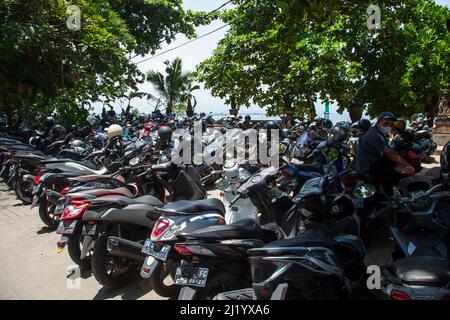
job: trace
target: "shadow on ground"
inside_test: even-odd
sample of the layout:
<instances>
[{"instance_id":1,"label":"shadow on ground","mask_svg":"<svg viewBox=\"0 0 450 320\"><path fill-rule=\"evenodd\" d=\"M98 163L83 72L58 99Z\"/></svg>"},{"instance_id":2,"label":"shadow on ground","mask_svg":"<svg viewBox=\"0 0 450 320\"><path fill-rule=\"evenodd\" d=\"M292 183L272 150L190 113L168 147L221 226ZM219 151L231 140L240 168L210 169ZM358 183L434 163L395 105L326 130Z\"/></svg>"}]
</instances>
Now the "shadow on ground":
<instances>
[{"instance_id":1,"label":"shadow on ground","mask_svg":"<svg viewBox=\"0 0 450 320\"><path fill-rule=\"evenodd\" d=\"M110 299L119 296L124 300L135 300L143 296L152 290L151 286L147 280L137 279L122 288L114 289L109 289L104 287L99 290L97 294L94 298L94 300L101 300Z\"/></svg>"}]
</instances>

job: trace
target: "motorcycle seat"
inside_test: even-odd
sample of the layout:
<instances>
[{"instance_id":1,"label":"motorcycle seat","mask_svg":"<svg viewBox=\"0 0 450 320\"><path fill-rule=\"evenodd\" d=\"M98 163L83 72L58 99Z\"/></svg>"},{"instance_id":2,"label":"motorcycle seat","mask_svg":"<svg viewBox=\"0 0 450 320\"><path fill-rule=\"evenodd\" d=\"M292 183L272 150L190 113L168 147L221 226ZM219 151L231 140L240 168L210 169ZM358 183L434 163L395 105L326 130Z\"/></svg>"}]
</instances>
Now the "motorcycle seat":
<instances>
[{"instance_id":1,"label":"motorcycle seat","mask_svg":"<svg viewBox=\"0 0 450 320\"><path fill-rule=\"evenodd\" d=\"M252 219L245 219L226 225L216 225L197 230L191 233L181 233L177 235L179 238L189 240L200 240L213 241L237 239L256 239L263 240L265 243L276 240L276 235L274 231L262 229L256 221Z\"/></svg>"},{"instance_id":2,"label":"motorcycle seat","mask_svg":"<svg viewBox=\"0 0 450 320\"><path fill-rule=\"evenodd\" d=\"M45 164L43 165L48 164L57 163L72 162L86 167L93 170L97 170L97 167L96 169L95 165L88 161L79 161L67 158L52 158L54 159L45 160L41 163Z\"/></svg>"},{"instance_id":3,"label":"motorcycle seat","mask_svg":"<svg viewBox=\"0 0 450 320\"><path fill-rule=\"evenodd\" d=\"M126 182L124 177L120 175L115 175L114 177L111 173L111 175L90 175L80 176L72 178L69 178L69 180L71 180L81 182L86 182L93 181L101 179L105 179L110 178L115 179L124 184Z\"/></svg>"},{"instance_id":4,"label":"motorcycle seat","mask_svg":"<svg viewBox=\"0 0 450 320\"><path fill-rule=\"evenodd\" d=\"M214 198L209 199L195 200L182 200L173 202L168 204L161 208L156 209L159 211L161 211L167 214L198 214L202 212L209 211L217 212L224 216L226 210L222 202L218 199Z\"/></svg>"},{"instance_id":5,"label":"motorcycle seat","mask_svg":"<svg viewBox=\"0 0 450 320\"><path fill-rule=\"evenodd\" d=\"M72 192L67 195L69 195L73 198L82 198L87 195L99 197L99 198L103 196L106 197L123 196L123 197L132 199L134 196L131 192L131 191L124 187L118 187L120 188L108 189L104 188L92 189L88 189Z\"/></svg>"},{"instance_id":6,"label":"motorcycle seat","mask_svg":"<svg viewBox=\"0 0 450 320\"><path fill-rule=\"evenodd\" d=\"M155 197L149 195L145 195L138 197L134 198L128 197L121 195L110 195L108 196L98 197L94 199L90 199L85 201L93 204L110 203L115 203L123 205L138 204L145 204L155 206L161 206L164 204L160 200Z\"/></svg>"},{"instance_id":7,"label":"motorcycle seat","mask_svg":"<svg viewBox=\"0 0 450 320\"><path fill-rule=\"evenodd\" d=\"M287 252L284 249L286 249L290 247L294 248L303 247L322 247L332 249L334 244L334 240L323 232L319 230L315 229L308 229L299 236L294 238L279 240L272 242L263 248L283 248L283 254Z\"/></svg>"},{"instance_id":8,"label":"motorcycle seat","mask_svg":"<svg viewBox=\"0 0 450 320\"><path fill-rule=\"evenodd\" d=\"M389 269L394 275L398 277L401 281L411 285L421 285L442 286L446 286L450 281L450 260L445 258L426 256L422 256L420 257L409 257L396 260Z\"/></svg>"},{"instance_id":9,"label":"motorcycle seat","mask_svg":"<svg viewBox=\"0 0 450 320\"><path fill-rule=\"evenodd\" d=\"M92 209L87 211L83 216L83 221L100 221L110 223L121 223L130 224L143 226L148 228L152 228L154 221L160 216L156 213L152 216L148 214L154 210L154 206L148 204L138 203L133 203L131 204L126 204L123 208L122 206L118 207L111 206L106 210L103 209L99 210Z\"/></svg>"}]
</instances>

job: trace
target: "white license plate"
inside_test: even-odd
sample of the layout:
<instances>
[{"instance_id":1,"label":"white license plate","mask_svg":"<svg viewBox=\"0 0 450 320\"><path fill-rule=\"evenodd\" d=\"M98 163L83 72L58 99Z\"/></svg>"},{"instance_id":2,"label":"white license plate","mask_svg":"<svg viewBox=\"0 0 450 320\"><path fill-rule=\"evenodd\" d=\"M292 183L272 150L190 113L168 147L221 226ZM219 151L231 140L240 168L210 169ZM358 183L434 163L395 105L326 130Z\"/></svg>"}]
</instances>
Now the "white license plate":
<instances>
[{"instance_id":1,"label":"white license plate","mask_svg":"<svg viewBox=\"0 0 450 320\"><path fill-rule=\"evenodd\" d=\"M142 253L152 256L157 259L165 262L167 259L168 254L172 246L168 245L162 245L157 244L150 239L146 239L146 240L142 249Z\"/></svg>"},{"instance_id":2,"label":"white license plate","mask_svg":"<svg viewBox=\"0 0 450 320\"><path fill-rule=\"evenodd\" d=\"M185 267L178 267L176 270L174 282L178 285L188 286L205 287L207 280L209 269L207 268Z\"/></svg>"}]
</instances>

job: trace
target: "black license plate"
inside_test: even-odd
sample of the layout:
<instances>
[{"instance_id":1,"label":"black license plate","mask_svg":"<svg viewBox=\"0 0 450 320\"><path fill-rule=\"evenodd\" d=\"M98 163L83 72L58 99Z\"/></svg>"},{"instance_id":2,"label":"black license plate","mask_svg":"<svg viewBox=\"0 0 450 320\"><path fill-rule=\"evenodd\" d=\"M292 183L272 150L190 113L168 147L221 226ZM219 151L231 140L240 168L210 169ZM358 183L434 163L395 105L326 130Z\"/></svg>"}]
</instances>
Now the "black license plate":
<instances>
[{"instance_id":1,"label":"black license plate","mask_svg":"<svg viewBox=\"0 0 450 320\"><path fill-rule=\"evenodd\" d=\"M167 257L171 247L170 245L161 245L157 244L150 239L146 239L146 240L142 249L142 253L152 256L155 258L164 262L167 260Z\"/></svg>"},{"instance_id":2,"label":"black license plate","mask_svg":"<svg viewBox=\"0 0 450 320\"><path fill-rule=\"evenodd\" d=\"M178 285L189 286L205 287L208 275L209 269L207 268L185 267L178 267L176 270L174 282Z\"/></svg>"}]
</instances>

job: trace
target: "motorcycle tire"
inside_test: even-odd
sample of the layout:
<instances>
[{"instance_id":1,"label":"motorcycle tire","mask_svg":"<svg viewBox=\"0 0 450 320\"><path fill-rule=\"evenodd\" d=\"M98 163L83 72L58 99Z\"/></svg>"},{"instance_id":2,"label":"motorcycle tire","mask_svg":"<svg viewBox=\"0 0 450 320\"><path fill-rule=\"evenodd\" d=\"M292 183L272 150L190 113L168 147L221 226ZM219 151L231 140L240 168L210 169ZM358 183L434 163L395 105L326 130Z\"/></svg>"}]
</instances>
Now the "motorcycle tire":
<instances>
[{"instance_id":1,"label":"motorcycle tire","mask_svg":"<svg viewBox=\"0 0 450 320\"><path fill-rule=\"evenodd\" d=\"M153 272L152 276L150 278L150 283L154 291L159 295L163 297L169 297L167 298L179 296L178 295L181 289L181 286L174 284L170 285L166 285L164 282L164 278L162 278L163 274L166 264L160 263L158 265Z\"/></svg>"},{"instance_id":2,"label":"motorcycle tire","mask_svg":"<svg viewBox=\"0 0 450 320\"><path fill-rule=\"evenodd\" d=\"M103 235L96 239L94 244L92 257L91 260L91 270L96 280L102 285L107 288L117 288L123 286L139 273L137 269L132 264L126 272L117 274L112 273L108 273L107 267L108 259L110 258L107 249L107 242L110 235Z\"/></svg>"},{"instance_id":3,"label":"motorcycle tire","mask_svg":"<svg viewBox=\"0 0 450 320\"><path fill-rule=\"evenodd\" d=\"M13 189L18 199L22 201L24 205L29 205L32 203L32 199L31 195L27 195L25 189L24 191L24 186L21 180L21 178L19 175L18 179L14 180L12 183Z\"/></svg>"},{"instance_id":4,"label":"motorcycle tire","mask_svg":"<svg viewBox=\"0 0 450 320\"><path fill-rule=\"evenodd\" d=\"M80 225L71 236L69 239L67 246L68 253L72 261L79 266L80 266L80 268L85 270L90 268L91 264L91 258L92 257L88 256L83 259L81 259L81 254L82 248L81 246L83 242L82 229Z\"/></svg>"},{"instance_id":5,"label":"motorcycle tire","mask_svg":"<svg viewBox=\"0 0 450 320\"><path fill-rule=\"evenodd\" d=\"M50 213L49 210L54 210L54 207L53 209L49 209L49 204L48 200L44 197L41 201L39 205L39 216L41 220L47 227L52 228L56 228L59 222L59 219L52 218Z\"/></svg>"}]
</instances>

